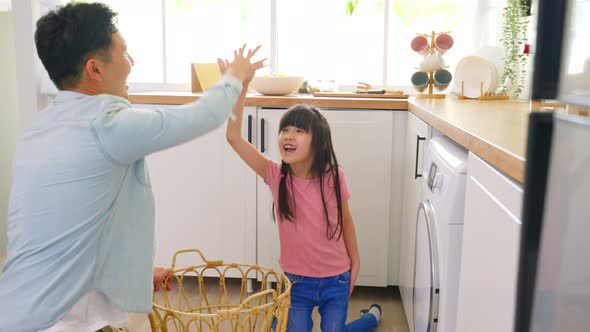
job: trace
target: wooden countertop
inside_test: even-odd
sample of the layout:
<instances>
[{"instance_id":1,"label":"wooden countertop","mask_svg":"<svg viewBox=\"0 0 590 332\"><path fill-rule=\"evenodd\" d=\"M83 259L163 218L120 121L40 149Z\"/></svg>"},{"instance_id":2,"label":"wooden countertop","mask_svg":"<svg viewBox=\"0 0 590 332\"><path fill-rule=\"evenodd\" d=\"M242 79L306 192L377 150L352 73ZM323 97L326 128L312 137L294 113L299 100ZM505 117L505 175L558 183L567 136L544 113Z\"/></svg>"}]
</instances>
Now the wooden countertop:
<instances>
[{"instance_id":1,"label":"wooden countertop","mask_svg":"<svg viewBox=\"0 0 590 332\"><path fill-rule=\"evenodd\" d=\"M524 183L524 172L528 124L528 118L530 106L528 101L504 100L493 101L461 100L451 96L444 99L410 99L409 104L409 111L469 150L504 173L520 183Z\"/></svg>"},{"instance_id":2,"label":"wooden countertop","mask_svg":"<svg viewBox=\"0 0 590 332\"><path fill-rule=\"evenodd\" d=\"M300 103L312 104L317 107L330 108L348 108L371 109L408 110L408 105L407 99L387 99L381 98L377 99L365 98L347 98L315 97L308 95L276 96L266 96L258 94L248 94L245 106L283 107L287 108ZM191 102L197 100L203 93L161 92L157 93L147 93L133 94L129 96L129 100L133 103L148 104L182 104Z\"/></svg>"},{"instance_id":3,"label":"wooden countertop","mask_svg":"<svg viewBox=\"0 0 590 332\"><path fill-rule=\"evenodd\" d=\"M342 108L375 109L408 110L438 130L518 182L524 183L524 169L528 123L529 105L528 101L516 101L512 100L494 101L461 100L449 95L444 99L419 99L411 98L407 100L356 98L330 98L302 95L283 97L265 96L254 94L247 97L246 106L289 107L298 103L306 103L325 108ZM172 92L168 93L155 93L132 94L129 98L132 103L157 104L184 104L198 99L202 94Z\"/></svg>"}]
</instances>

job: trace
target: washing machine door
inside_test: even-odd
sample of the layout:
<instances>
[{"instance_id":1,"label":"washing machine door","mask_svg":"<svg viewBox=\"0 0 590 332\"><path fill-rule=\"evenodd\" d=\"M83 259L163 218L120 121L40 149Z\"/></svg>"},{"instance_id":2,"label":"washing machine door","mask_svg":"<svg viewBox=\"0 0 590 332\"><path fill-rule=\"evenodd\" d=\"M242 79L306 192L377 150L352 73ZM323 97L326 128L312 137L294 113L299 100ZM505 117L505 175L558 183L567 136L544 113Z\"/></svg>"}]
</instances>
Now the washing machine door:
<instances>
[{"instance_id":1,"label":"washing machine door","mask_svg":"<svg viewBox=\"0 0 590 332\"><path fill-rule=\"evenodd\" d=\"M420 203L418 210L416 224L415 258L413 292L413 318L414 332L437 332L439 293L439 265L436 233L433 210L430 202L426 200Z\"/></svg>"}]
</instances>

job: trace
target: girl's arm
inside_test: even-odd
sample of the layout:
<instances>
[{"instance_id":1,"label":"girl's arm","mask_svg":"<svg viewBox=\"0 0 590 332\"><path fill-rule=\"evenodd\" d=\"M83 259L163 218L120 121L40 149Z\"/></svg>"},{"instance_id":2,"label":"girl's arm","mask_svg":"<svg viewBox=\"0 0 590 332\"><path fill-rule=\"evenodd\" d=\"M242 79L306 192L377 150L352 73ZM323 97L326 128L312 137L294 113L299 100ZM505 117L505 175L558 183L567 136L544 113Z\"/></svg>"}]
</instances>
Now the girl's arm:
<instances>
[{"instance_id":1,"label":"girl's arm","mask_svg":"<svg viewBox=\"0 0 590 332\"><path fill-rule=\"evenodd\" d=\"M256 71L252 70L243 81L243 88L233 108L233 114L235 118L228 120L226 132L226 137L231 146L246 163L253 170L264 179L266 179L266 170L268 159L263 155L252 145L241 136L241 129L243 113L248 86ZM216 59L223 74L228 67L229 63L220 59ZM248 60L259 50L261 46L257 46L254 50L249 50L246 57ZM255 63L258 68L263 67L263 62L267 59L263 59ZM234 55L243 54L246 44L238 52L234 52Z\"/></svg>"},{"instance_id":2,"label":"girl's arm","mask_svg":"<svg viewBox=\"0 0 590 332\"><path fill-rule=\"evenodd\" d=\"M247 85L245 85L233 109L233 113L236 119L229 119L227 124L226 137L231 146L246 163L253 170L264 179L266 179L267 164L268 159L246 140L242 137L241 132L242 119L247 89Z\"/></svg>"},{"instance_id":3,"label":"girl's arm","mask_svg":"<svg viewBox=\"0 0 590 332\"><path fill-rule=\"evenodd\" d=\"M358 248L355 228L350 210L349 211L348 200L342 202L343 224L343 235L345 244L351 263L350 291L349 295L352 294L354 287L360 268L360 258Z\"/></svg>"}]
</instances>

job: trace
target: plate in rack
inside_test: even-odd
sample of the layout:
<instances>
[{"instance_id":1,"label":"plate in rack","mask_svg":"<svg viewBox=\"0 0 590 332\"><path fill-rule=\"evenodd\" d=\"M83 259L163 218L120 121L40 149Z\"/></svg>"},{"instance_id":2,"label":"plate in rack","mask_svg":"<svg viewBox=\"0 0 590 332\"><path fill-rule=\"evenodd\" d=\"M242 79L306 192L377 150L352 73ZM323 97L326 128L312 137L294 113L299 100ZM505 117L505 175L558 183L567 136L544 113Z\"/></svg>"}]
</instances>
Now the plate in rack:
<instances>
[{"instance_id":1,"label":"plate in rack","mask_svg":"<svg viewBox=\"0 0 590 332\"><path fill-rule=\"evenodd\" d=\"M468 98L477 98L481 96L481 91L480 86L483 82L483 93L493 92L495 90L496 80L495 76L497 76L493 63L479 56L467 56L460 60L456 67L454 75L455 88L460 94L461 88L461 82L464 81L464 96Z\"/></svg>"}]
</instances>

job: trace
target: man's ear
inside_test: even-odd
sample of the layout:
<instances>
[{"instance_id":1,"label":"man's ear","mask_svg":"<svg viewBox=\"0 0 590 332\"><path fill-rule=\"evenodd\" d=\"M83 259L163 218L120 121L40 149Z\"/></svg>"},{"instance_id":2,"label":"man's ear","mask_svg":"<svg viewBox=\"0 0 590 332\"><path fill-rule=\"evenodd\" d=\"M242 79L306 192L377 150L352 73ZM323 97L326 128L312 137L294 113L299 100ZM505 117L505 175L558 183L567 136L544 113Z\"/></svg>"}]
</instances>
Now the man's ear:
<instances>
[{"instance_id":1,"label":"man's ear","mask_svg":"<svg viewBox=\"0 0 590 332\"><path fill-rule=\"evenodd\" d=\"M89 79L93 81L102 82L103 78L102 63L101 61L91 57L87 60L85 64L84 71Z\"/></svg>"}]
</instances>

